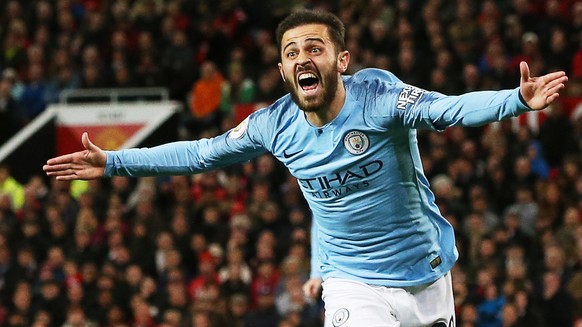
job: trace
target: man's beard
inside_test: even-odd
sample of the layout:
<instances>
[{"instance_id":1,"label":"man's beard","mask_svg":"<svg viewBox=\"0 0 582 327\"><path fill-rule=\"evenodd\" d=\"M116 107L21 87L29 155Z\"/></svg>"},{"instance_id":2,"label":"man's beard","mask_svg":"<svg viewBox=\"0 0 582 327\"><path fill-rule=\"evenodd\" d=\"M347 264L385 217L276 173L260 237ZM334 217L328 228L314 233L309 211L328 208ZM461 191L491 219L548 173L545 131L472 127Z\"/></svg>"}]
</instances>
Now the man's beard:
<instances>
[{"instance_id":1,"label":"man's beard","mask_svg":"<svg viewBox=\"0 0 582 327\"><path fill-rule=\"evenodd\" d=\"M297 104L299 108L305 112L316 112L326 110L330 105L334 99L338 86L338 81L337 72L332 70L324 76L320 76L319 85L321 92L317 97L306 100L301 98L299 92L302 92L301 87L295 87L296 80L294 75L292 80L287 78L285 81L285 87L290 94L293 101Z\"/></svg>"}]
</instances>

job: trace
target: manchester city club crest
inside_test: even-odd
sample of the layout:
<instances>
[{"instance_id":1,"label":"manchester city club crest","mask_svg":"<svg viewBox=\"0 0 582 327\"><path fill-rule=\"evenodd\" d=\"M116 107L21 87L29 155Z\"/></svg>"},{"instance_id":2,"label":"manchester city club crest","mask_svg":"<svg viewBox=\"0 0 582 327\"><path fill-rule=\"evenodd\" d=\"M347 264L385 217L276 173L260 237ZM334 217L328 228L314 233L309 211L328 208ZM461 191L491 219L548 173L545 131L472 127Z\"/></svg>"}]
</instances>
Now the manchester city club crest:
<instances>
[{"instance_id":1,"label":"manchester city club crest","mask_svg":"<svg viewBox=\"0 0 582 327\"><path fill-rule=\"evenodd\" d=\"M344 137L344 145L348 152L354 155L359 155L363 153L368 150L370 144L368 136L364 133L357 130L353 130L346 133Z\"/></svg>"}]
</instances>

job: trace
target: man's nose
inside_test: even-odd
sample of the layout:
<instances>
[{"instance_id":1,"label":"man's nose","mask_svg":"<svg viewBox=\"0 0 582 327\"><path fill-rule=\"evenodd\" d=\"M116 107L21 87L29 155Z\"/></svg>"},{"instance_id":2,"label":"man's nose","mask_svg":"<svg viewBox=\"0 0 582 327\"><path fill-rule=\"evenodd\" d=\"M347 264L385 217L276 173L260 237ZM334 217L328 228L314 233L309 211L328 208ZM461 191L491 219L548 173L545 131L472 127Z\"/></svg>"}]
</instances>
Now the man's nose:
<instances>
[{"instance_id":1,"label":"man's nose","mask_svg":"<svg viewBox=\"0 0 582 327\"><path fill-rule=\"evenodd\" d=\"M311 62L311 59L306 51L301 51L298 56L297 60L297 64L301 66L303 66Z\"/></svg>"}]
</instances>

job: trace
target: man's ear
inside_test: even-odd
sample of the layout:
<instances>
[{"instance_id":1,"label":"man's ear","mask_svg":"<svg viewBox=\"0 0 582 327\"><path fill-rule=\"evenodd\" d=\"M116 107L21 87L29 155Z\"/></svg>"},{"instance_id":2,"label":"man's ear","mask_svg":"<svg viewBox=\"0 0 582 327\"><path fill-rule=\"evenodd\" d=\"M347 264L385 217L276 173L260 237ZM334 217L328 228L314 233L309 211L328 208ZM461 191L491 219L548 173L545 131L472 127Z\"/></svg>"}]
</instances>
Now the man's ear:
<instances>
[{"instance_id":1,"label":"man's ear","mask_svg":"<svg viewBox=\"0 0 582 327\"><path fill-rule=\"evenodd\" d=\"M278 63L278 67L282 78L283 82L286 82L285 76L284 75L283 68L281 63Z\"/></svg>"},{"instance_id":2,"label":"man's ear","mask_svg":"<svg viewBox=\"0 0 582 327\"><path fill-rule=\"evenodd\" d=\"M350 59L350 55L349 51L345 50L346 51L341 51L338 55L338 61L337 59L338 66L337 68L339 73L345 73L347 70L349 63Z\"/></svg>"}]
</instances>

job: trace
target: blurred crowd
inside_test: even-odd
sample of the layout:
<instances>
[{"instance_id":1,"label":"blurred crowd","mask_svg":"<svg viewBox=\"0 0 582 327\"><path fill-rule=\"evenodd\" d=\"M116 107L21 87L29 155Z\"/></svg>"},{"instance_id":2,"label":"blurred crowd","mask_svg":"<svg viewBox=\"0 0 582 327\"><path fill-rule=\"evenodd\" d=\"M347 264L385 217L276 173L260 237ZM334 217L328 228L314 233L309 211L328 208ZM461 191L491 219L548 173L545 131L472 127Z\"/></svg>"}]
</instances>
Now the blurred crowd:
<instances>
[{"instance_id":1,"label":"blurred crowd","mask_svg":"<svg viewBox=\"0 0 582 327\"><path fill-rule=\"evenodd\" d=\"M389 69L406 83L452 95L477 90L518 87L520 60L528 61L533 76L564 69L571 79L560 100L535 124L506 121L479 128L453 127L443 133L419 132L424 167L442 213L455 226L460 259L453 272L458 327L582 326L582 108L578 106L582 97L582 1L576 0L425 0L294 0L223 0L219 1L153 0L8 0L0 2L0 145L54 102L62 91L89 88L167 87L171 98L182 103L181 138L209 137L233 127L242 114L264 106L285 93L277 66L279 56L273 35L278 21L294 9L305 7L335 12L347 25L347 44L352 56L349 74L367 66ZM265 155L247 163L200 175L133 179L118 177L88 182L59 182L45 178L40 170L26 182L13 179L8 166L0 164L0 326L318 327L322 325L322 302L303 298L301 286L309 275L311 217L295 179L271 156Z\"/></svg>"}]
</instances>

